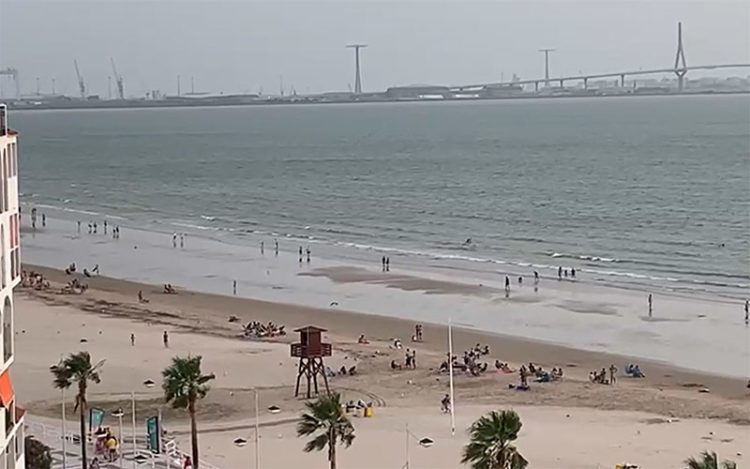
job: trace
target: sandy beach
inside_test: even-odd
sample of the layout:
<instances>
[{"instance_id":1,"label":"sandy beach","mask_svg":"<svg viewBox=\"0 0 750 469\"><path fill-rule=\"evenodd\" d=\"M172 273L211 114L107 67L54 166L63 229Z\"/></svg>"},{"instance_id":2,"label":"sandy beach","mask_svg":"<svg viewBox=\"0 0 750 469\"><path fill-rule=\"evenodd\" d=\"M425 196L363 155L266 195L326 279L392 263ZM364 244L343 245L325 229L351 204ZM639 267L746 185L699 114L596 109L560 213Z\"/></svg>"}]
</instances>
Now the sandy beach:
<instances>
[{"instance_id":1,"label":"sandy beach","mask_svg":"<svg viewBox=\"0 0 750 469\"><path fill-rule=\"evenodd\" d=\"M60 394L52 388L48 367L68 351L89 350L95 358L106 359L103 383L91 388L90 404L112 409L127 402L130 391L136 392L139 417L155 413L161 403L159 388L147 389L141 384L145 379L159 380L159 373L175 354L202 354L205 370L217 374L214 388L199 410L202 454L208 462L226 468L248 467L255 456L251 444L241 450L231 443L238 436L252 439L253 389L259 390L263 466L273 468L326 467L325 455L301 453L302 442L294 437L294 422L304 403L292 396L297 363L288 356L293 335L265 340L240 339L241 326L228 318L237 315L240 324L253 320L283 324L288 331L311 323L329 329L325 337L333 344L334 354L327 362L333 368L357 365L358 375L331 378L331 388L342 392L347 399L362 399L376 404L374 418L353 417L358 437L351 449L341 452L341 467L369 468L402 467L405 462L405 424L413 434L433 438L437 443L429 449L415 445L410 453L411 467L459 468L460 448L466 441L465 428L482 413L492 409L515 408L525 424L518 444L534 467L609 467L628 462L647 468L679 468L686 457L707 448L741 463L750 452L750 393L743 379L705 373L635 358L576 349L456 327L454 333L456 352L480 344L490 345L489 362L499 359L516 368L531 361L548 369L561 365L566 371L562 383L533 384L530 392L511 391L507 385L518 381L517 375L489 372L479 377L459 375L456 380L457 434L451 438L448 417L439 411L439 401L447 390L447 377L436 372L446 349L446 326L425 323L423 344L410 343L414 321L347 311L333 306L320 308L179 290L177 295L162 294L162 286L108 278L77 276L90 287L83 295L62 295L58 289L71 278L56 269L25 266L46 276L53 284L47 291L20 289L17 300L15 388L31 414L43 419L58 416ZM638 362L647 375L645 379L620 378L615 386L591 384L587 373L615 364L621 369L630 362ZM406 347L417 349L418 369L391 371L390 360L403 361L404 351L391 348L392 338L400 338ZM165 409L166 428L187 446L185 414ZM160 341L163 330L170 331L170 346L166 350ZM264 409L273 404L282 408L281 414L271 414ZM361 332L371 341L368 345L356 344ZM137 302L138 290L151 301L147 304ZM130 333L136 335L136 346L130 346Z\"/></svg>"}]
</instances>

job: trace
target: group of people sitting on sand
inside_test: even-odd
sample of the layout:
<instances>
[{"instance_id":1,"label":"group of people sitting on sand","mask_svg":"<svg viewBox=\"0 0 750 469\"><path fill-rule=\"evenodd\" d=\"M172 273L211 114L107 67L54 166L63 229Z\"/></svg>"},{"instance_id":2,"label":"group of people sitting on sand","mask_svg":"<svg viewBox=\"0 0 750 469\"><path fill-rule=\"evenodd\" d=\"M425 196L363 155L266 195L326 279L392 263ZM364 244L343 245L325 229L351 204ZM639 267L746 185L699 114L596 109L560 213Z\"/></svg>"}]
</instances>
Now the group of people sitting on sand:
<instances>
[{"instance_id":1,"label":"group of people sitting on sand","mask_svg":"<svg viewBox=\"0 0 750 469\"><path fill-rule=\"evenodd\" d=\"M166 294L177 294L177 292L175 288L170 284L164 284L163 287L163 293Z\"/></svg>"},{"instance_id":2,"label":"group of people sitting on sand","mask_svg":"<svg viewBox=\"0 0 750 469\"><path fill-rule=\"evenodd\" d=\"M510 366L509 364L505 362L501 362L500 360L495 360L495 367L498 372L507 373L505 374L511 373L514 371Z\"/></svg>"},{"instance_id":3,"label":"group of people sitting on sand","mask_svg":"<svg viewBox=\"0 0 750 469\"><path fill-rule=\"evenodd\" d=\"M489 366L488 363L481 361L482 357L489 354L490 350L488 344L481 348L480 344L476 344L476 346L472 349L464 351L462 362L459 362L456 356L450 357L452 360L452 365L454 369L457 369L473 376L478 376L487 371ZM444 360L441 364L439 369L440 373L448 373L449 369L449 364L447 360Z\"/></svg>"},{"instance_id":4,"label":"group of people sitting on sand","mask_svg":"<svg viewBox=\"0 0 750 469\"><path fill-rule=\"evenodd\" d=\"M624 371L627 376L633 378L645 378L645 375L641 370L638 364L627 364Z\"/></svg>"},{"instance_id":5,"label":"group of people sitting on sand","mask_svg":"<svg viewBox=\"0 0 750 469\"><path fill-rule=\"evenodd\" d=\"M282 336L286 334L285 327L284 325L275 325L272 321L265 324L256 321L252 321L244 326L243 335L247 338L260 338Z\"/></svg>"},{"instance_id":6,"label":"group of people sitting on sand","mask_svg":"<svg viewBox=\"0 0 750 469\"><path fill-rule=\"evenodd\" d=\"M66 294L83 294L88 288L88 284L82 284L77 278L73 278L61 289L61 293Z\"/></svg>"},{"instance_id":7,"label":"group of people sitting on sand","mask_svg":"<svg viewBox=\"0 0 750 469\"><path fill-rule=\"evenodd\" d=\"M345 412L350 413L368 408L373 407L373 403L371 402L367 403L360 399L356 402L353 400L348 401L345 405Z\"/></svg>"},{"instance_id":8,"label":"group of people sitting on sand","mask_svg":"<svg viewBox=\"0 0 750 469\"><path fill-rule=\"evenodd\" d=\"M330 366L326 366L325 369L326 377L331 378L338 376L353 376L357 374L356 364L352 366L347 369L345 365L342 365L338 372L334 371Z\"/></svg>"},{"instance_id":9,"label":"group of people sitting on sand","mask_svg":"<svg viewBox=\"0 0 750 469\"><path fill-rule=\"evenodd\" d=\"M50 287L50 283L42 274L32 271L28 272L24 270L21 274L21 286L28 288L32 288L36 290L42 290L46 289Z\"/></svg>"}]
</instances>

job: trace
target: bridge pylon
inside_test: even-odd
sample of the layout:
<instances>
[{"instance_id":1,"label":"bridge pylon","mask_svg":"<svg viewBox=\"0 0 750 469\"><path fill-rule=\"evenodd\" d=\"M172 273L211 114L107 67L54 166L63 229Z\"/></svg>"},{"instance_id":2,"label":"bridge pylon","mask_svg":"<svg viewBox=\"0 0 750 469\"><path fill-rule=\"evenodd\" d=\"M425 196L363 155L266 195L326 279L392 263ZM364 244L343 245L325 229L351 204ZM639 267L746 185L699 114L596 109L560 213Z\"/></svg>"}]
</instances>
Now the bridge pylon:
<instances>
[{"instance_id":1,"label":"bridge pylon","mask_svg":"<svg viewBox=\"0 0 750 469\"><path fill-rule=\"evenodd\" d=\"M679 91L683 91L684 85L684 78L687 72L687 66L684 51L682 37L682 23L678 21L678 42L677 49L674 66L674 72L678 79L678 83Z\"/></svg>"}]
</instances>

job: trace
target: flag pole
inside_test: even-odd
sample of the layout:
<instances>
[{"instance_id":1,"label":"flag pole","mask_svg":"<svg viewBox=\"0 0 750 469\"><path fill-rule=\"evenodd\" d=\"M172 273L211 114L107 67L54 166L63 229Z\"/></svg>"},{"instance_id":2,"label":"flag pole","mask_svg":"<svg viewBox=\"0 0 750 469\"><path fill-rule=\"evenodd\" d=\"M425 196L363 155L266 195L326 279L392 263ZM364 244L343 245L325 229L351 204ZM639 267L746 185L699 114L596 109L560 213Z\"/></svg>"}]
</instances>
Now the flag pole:
<instances>
[{"instance_id":1,"label":"flag pole","mask_svg":"<svg viewBox=\"0 0 750 469\"><path fill-rule=\"evenodd\" d=\"M451 435L455 437L455 433L454 390L453 367L453 352L452 329L452 323L449 318L448 327L448 338L449 358L448 362L449 366L449 381L450 403L451 431Z\"/></svg>"}]
</instances>

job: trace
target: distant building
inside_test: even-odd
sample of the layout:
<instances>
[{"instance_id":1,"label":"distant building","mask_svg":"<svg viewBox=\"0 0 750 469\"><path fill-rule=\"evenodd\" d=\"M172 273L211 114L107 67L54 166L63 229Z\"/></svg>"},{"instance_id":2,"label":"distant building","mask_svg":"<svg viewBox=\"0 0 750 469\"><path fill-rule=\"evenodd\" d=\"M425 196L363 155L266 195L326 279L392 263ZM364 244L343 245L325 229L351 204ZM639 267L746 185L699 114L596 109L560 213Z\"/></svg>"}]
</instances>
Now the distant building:
<instances>
[{"instance_id":1,"label":"distant building","mask_svg":"<svg viewBox=\"0 0 750 469\"><path fill-rule=\"evenodd\" d=\"M11 379L10 369L14 359L14 309L13 290L20 281L20 224L18 194L18 180L17 133L9 128L7 108L4 104L0 104L0 312L2 327L0 331L0 348L2 348L2 360L0 364L0 427L5 430L0 432L0 469L20 469L25 467L23 417L25 411L16 404L16 398Z\"/></svg>"},{"instance_id":2,"label":"distant building","mask_svg":"<svg viewBox=\"0 0 750 469\"><path fill-rule=\"evenodd\" d=\"M406 100L423 99L427 98L432 100L436 97L444 99L448 99L452 97L453 94L449 87L443 86L421 85L413 85L411 86L401 86L388 88L385 93L385 96L389 99L402 99Z\"/></svg>"}]
</instances>

